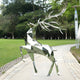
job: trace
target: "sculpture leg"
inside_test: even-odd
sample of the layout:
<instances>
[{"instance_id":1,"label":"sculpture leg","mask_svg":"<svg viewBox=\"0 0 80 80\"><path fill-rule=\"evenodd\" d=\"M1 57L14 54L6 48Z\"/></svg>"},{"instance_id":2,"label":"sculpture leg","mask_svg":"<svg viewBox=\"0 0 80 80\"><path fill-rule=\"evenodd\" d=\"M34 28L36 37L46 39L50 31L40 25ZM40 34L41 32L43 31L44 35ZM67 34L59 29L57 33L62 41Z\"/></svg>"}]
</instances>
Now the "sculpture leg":
<instances>
[{"instance_id":1,"label":"sculpture leg","mask_svg":"<svg viewBox=\"0 0 80 80\"><path fill-rule=\"evenodd\" d=\"M48 75L49 77L51 73L54 65L54 62L53 62L48 73Z\"/></svg>"},{"instance_id":2,"label":"sculpture leg","mask_svg":"<svg viewBox=\"0 0 80 80\"><path fill-rule=\"evenodd\" d=\"M37 72L37 70L35 66L35 61L33 61L33 64L34 68L36 74Z\"/></svg>"},{"instance_id":3,"label":"sculpture leg","mask_svg":"<svg viewBox=\"0 0 80 80\"><path fill-rule=\"evenodd\" d=\"M37 73L37 70L35 64L34 57L34 53L29 53L30 58L32 59L35 72Z\"/></svg>"},{"instance_id":4,"label":"sculpture leg","mask_svg":"<svg viewBox=\"0 0 80 80\"><path fill-rule=\"evenodd\" d=\"M56 71L59 76L59 72L58 65L56 63L55 61L55 63Z\"/></svg>"},{"instance_id":5,"label":"sculpture leg","mask_svg":"<svg viewBox=\"0 0 80 80\"><path fill-rule=\"evenodd\" d=\"M20 52L23 60L22 48L23 47L20 47Z\"/></svg>"}]
</instances>

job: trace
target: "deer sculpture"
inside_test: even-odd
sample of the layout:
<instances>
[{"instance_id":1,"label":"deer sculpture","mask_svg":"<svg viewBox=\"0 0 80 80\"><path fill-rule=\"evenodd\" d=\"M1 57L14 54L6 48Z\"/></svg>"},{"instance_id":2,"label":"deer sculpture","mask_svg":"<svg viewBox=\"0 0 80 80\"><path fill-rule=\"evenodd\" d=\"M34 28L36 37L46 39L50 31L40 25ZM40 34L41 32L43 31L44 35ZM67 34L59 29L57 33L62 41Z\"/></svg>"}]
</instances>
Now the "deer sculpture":
<instances>
[{"instance_id":1,"label":"deer sculpture","mask_svg":"<svg viewBox=\"0 0 80 80\"><path fill-rule=\"evenodd\" d=\"M66 9L63 9L61 12L61 13L55 15L51 15L52 13L52 12L48 15L49 16L44 19L45 20L40 21L40 18L36 24L31 23L27 24L31 27L30 28L27 32L27 45L23 46L20 47L20 50L22 57L23 60L23 56L22 49L26 49L30 57L33 62L34 69L37 74L37 70L35 65L34 56L35 52L36 54L40 54L46 56L47 56L47 57L52 63L52 64L48 73L48 75L49 77L53 69L54 64L55 64L57 73L59 73L58 66L56 63L56 61L54 57L54 53L52 47L48 46L50 45L45 45L41 44L37 41L34 39L33 38L36 33L35 31L35 27L39 25L41 26L41 28L49 31L50 30L49 27L51 27L59 29L59 30L62 34L61 28L53 25L54 23L58 25L58 23L54 21L49 22L49 23L45 21L52 18L57 17L61 15L65 12Z\"/></svg>"}]
</instances>

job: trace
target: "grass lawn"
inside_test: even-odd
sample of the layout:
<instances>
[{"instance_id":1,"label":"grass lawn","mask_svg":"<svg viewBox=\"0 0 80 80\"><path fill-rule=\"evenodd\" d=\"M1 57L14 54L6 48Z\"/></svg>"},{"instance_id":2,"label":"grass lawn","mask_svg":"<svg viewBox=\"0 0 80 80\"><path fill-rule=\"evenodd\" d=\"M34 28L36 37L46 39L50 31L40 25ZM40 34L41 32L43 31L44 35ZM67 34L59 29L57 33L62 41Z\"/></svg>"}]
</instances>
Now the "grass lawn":
<instances>
[{"instance_id":1,"label":"grass lawn","mask_svg":"<svg viewBox=\"0 0 80 80\"><path fill-rule=\"evenodd\" d=\"M78 61L80 64L80 48L78 49L75 48L77 47L72 47L71 50L72 53Z\"/></svg>"},{"instance_id":2,"label":"grass lawn","mask_svg":"<svg viewBox=\"0 0 80 80\"><path fill-rule=\"evenodd\" d=\"M16 40L4 39L0 39L0 66L1 66L19 57L20 56L20 52L19 47L22 45L24 45L24 40L18 40L14 39Z\"/></svg>"},{"instance_id":3,"label":"grass lawn","mask_svg":"<svg viewBox=\"0 0 80 80\"><path fill-rule=\"evenodd\" d=\"M68 44L74 44L75 42L75 40L38 40L39 42L43 44L47 44L51 46L55 46Z\"/></svg>"},{"instance_id":4,"label":"grass lawn","mask_svg":"<svg viewBox=\"0 0 80 80\"><path fill-rule=\"evenodd\" d=\"M0 67L9 62L19 57L20 57L20 52L19 47L23 45L25 45L24 42L24 40L18 39L13 39L15 40L9 39L0 39ZM75 40L38 40L39 42L43 44L47 44L51 46L54 46L68 44L74 44L75 42ZM28 53L24 50L23 51L24 51L24 54Z\"/></svg>"}]
</instances>

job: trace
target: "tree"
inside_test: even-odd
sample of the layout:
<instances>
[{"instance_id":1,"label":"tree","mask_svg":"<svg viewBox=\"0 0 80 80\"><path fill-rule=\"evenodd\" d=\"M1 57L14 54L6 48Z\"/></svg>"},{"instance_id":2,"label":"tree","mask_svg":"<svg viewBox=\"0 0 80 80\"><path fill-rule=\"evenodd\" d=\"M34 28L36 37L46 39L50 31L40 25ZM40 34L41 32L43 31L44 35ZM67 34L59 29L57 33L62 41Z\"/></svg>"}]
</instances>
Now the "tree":
<instances>
[{"instance_id":1,"label":"tree","mask_svg":"<svg viewBox=\"0 0 80 80\"><path fill-rule=\"evenodd\" d=\"M63 2L62 3L59 3L59 0L52 0L52 3L51 4L53 6L53 10L54 10L54 15L56 12L59 12L61 10L61 8L66 7L66 10L65 13L63 14L63 16L60 16L58 19L59 22L60 22L61 25L64 29L66 29L66 30L64 30L65 31L65 37L67 39L67 38L71 38L71 36L73 37L73 35L71 35L73 33L71 32L72 30L71 29L74 29L74 8L71 7L75 5L79 5L79 0L63 0ZM77 8L78 12L80 12L80 9L79 8ZM80 16L80 13L79 16ZM80 20L80 18L79 19ZM73 28L72 28L73 27ZM74 30L73 30L74 31ZM70 34L69 34L70 33ZM75 36L75 35L74 36Z\"/></svg>"},{"instance_id":2,"label":"tree","mask_svg":"<svg viewBox=\"0 0 80 80\"><path fill-rule=\"evenodd\" d=\"M26 1L24 0L3 0L3 4L5 5L6 4L18 2L17 3L19 2L24 3Z\"/></svg>"},{"instance_id":3,"label":"tree","mask_svg":"<svg viewBox=\"0 0 80 80\"><path fill-rule=\"evenodd\" d=\"M9 16L6 16L0 15L0 32L1 30L3 32L3 36L0 35L1 37L5 36L5 33L7 33L11 34L9 31L10 20Z\"/></svg>"},{"instance_id":4,"label":"tree","mask_svg":"<svg viewBox=\"0 0 80 80\"><path fill-rule=\"evenodd\" d=\"M8 4L9 1L7 0L3 0L3 4Z\"/></svg>"},{"instance_id":5,"label":"tree","mask_svg":"<svg viewBox=\"0 0 80 80\"><path fill-rule=\"evenodd\" d=\"M35 10L34 5L34 0L31 0L31 4L33 5L33 12Z\"/></svg>"},{"instance_id":6,"label":"tree","mask_svg":"<svg viewBox=\"0 0 80 80\"><path fill-rule=\"evenodd\" d=\"M40 10L37 10L33 12L26 13L23 15L19 17L19 22L17 26L16 27L16 32L18 32L17 35L20 35L18 33L22 34L21 36L23 39L23 34L25 36L26 31L30 28L29 27L27 24L29 24L31 22L36 23L39 18L42 18L42 20L45 16L44 12ZM39 30L39 29L38 28L38 30ZM38 33L39 35L39 32ZM19 36L19 38L20 38L20 37Z\"/></svg>"},{"instance_id":7,"label":"tree","mask_svg":"<svg viewBox=\"0 0 80 80\"><path fill-rule=\"evenodd\" d=\"M40 7L33 4L29 3L25 3L23 0L23 2L19 0L18 1L16 0L15 1L14 3L10 3L9 5L5 6L5 10L4 8L3 13L4 17L6 15L7 16L8 15L10 23L9 23L8 27L9 27L7 31L12 34L12 38L14 38L14 34L16 30L16 26L17 26L19 22L18 18L28 12L32 12L33 10L33 5L34 5L35 10L38 10Z\"/></svg>"},{"instance_id":8,"label":"tree","mask_svg":"<svg viewBox=\"0 0 80 80\"><path fill-rule=\"evenodd\" d=\"M47 12L49 7L51 7L50 3L47 3L48 0L39 0L35 3L38 5L43 8L44 12Z\"/></svg>"}]
</instances>

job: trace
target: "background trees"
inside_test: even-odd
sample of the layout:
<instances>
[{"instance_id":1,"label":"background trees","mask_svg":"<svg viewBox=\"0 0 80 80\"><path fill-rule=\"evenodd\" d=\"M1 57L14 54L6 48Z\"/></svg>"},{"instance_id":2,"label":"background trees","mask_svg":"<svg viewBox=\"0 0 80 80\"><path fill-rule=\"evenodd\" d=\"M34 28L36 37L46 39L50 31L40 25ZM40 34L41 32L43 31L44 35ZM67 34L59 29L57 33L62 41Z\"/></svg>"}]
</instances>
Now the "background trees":
<instances>
[{"instance_id":1,"label":"background trees","mask_svg":"<svg viewBox=\"0 0 80 80\"><path fill-rule=\"evenodd\" d=\"M7 32L10 33L11 33L13 39L14 39L14 35L16 31L16 27L20 22L19 21L19 17L24 16L24 14L34 11L33 9L33 5L34 5L35 10L37 10L41 7L38 6L30 3L25 3L23 0L23 2L19 0L15 0L15 2L13 3L8 4L10 5L5 6L5 8L3 10L3 17L6 16L7 16L9 21L8 20L8 24L6 18L5 17L6 23L4 22L5 25L7 23L8 25L8 29L6 26L4 27L7 28ZM26 22L26 24L27 24L27 23ZM2 27L3 27L3 26L2 25ZM22 27L23 27L23 26L22 25Z\"/></svg>"},{"instance_id":2,"label":"background trees","mask_svg":"<svg viewBox=\"0 0 80 80\"><path fill-rule=\"evenodd\" d=\"M79 0L65 0L60 4L59 3L57 3L59 0L53 0L52 6L53 5L53 8L55 10L56 13L57 11L61 10L62 7L66 7L66 12L63 14L64 15L58 18L59 19L59 21L64 30L64 31L63 31L65 36L65 39L72 39L76 37L74 36L74 8L71 7L75 5L79 5ZM79 12L80 12L80 8L77 8L78 11L78 16L80 16ZM80 22L80 19L79 19L79 22ZM61 4L63 4L61 5Z\"/></svg>"},{"instance_id":3,"label":"background trees","mask_svg":"<svg viewBox=\"0 0 80 80\"><path fill-rule=\"evenodd\" d=\"M60 12L63 7L66 7L67 8L65 13L61 16L57 18L52 19L52 20L56 20L59 24L63 30L61 31L63 31L63 35L58 31L56 29L52 29L52 30L53 31L49 32L43 30L38 26L36 30L37 30L37 37L40 38L45 37L47 39L74 39L74 9L71 7L74 5L79 5L79 0L64 0L61 4L60 0L52 0L52 3L48 3L48 5L46 1L48 0L38 0L38 3L37 1L35 6L34 2L35 4L35 0L31 0L30 3L25 2L25 0L12 0L12 2L10 2L7 0L3 0L4 4L4 6L2 6L2 10L3 8L2 12L3 16L1 14L0 19L0 29L2 33L0 35L2 37L4 37L4 35L7 35L8 37L12 35L12 38L22 38L24 37L26 32L29 28L30 27L26 24L30 22L36 23L39 18L44 19L45 17L46 16L47 16L50 11L53 10L53 15ZM80 12L80 8L77 8L78 12L78 16L80 16L79 12ZM52 5L52 9L50 9L47 13L48 8L51 7ZM80 17L79 18L79 24L80 22ZM5 5L6 4L8 5Z\"/></svg>"}]
</instances>

